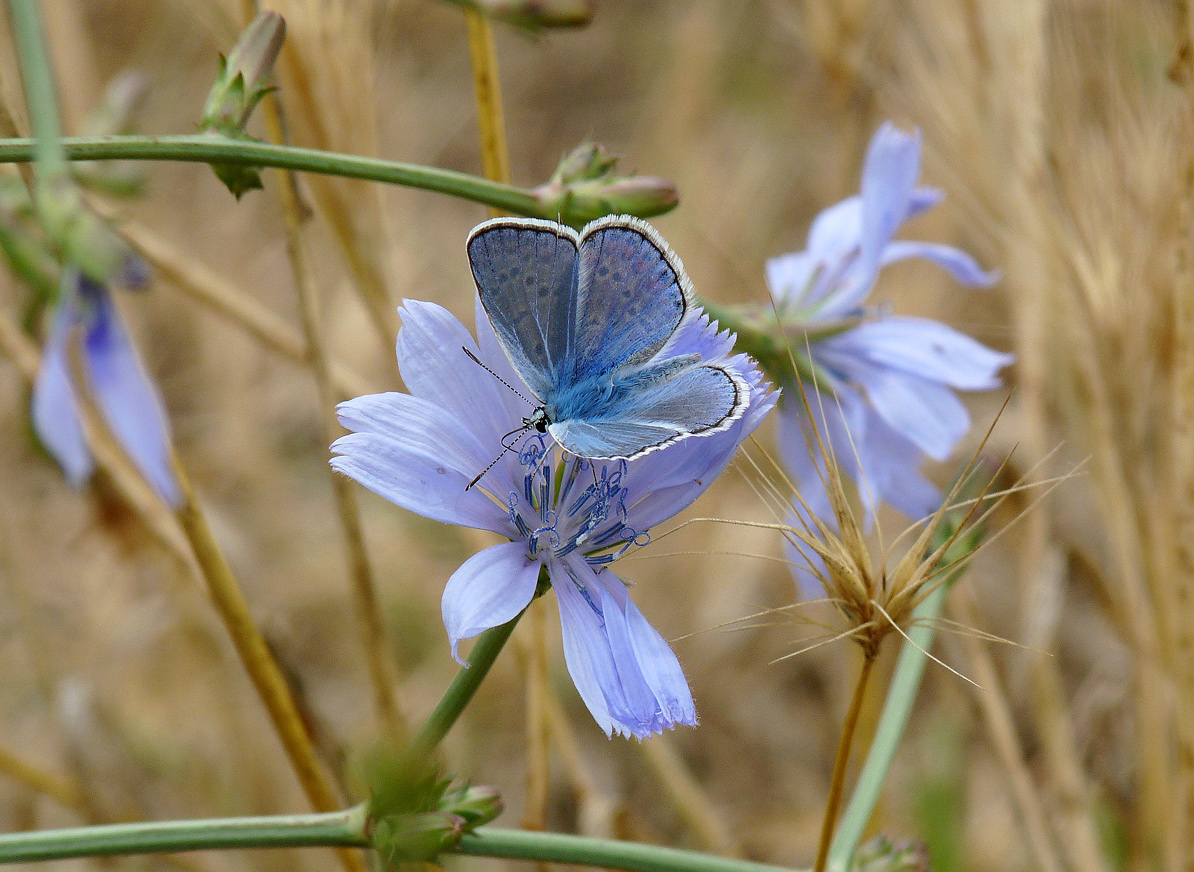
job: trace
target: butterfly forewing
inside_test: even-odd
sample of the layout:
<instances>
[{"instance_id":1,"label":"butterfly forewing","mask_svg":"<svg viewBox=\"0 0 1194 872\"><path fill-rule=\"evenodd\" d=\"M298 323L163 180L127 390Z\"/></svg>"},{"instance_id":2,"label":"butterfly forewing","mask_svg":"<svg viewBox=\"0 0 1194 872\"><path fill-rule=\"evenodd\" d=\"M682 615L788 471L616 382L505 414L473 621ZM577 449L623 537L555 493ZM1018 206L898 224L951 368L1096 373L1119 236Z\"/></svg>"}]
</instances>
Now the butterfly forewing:
<instances>
[{"instance_id":1,"label":"butterfly forewing","mask_svg":"<svg viewBox=\"0 0 1194 872\"><path fill-rule=\"evenodd\" d=\"M577 319L577 245L574 232L555 223L530 219L497 219L478 226L468 240L467 250L481 302L513 367L539 399L547 399L559 383L562 371L571 365L574 344L573 333Z\"/></svg>"},{"instance_id":2,"label":"butterfly forewing","mask_svg":"<svg viewBox=\"0 0 1194 872\"><path fill-rule=\"evenodd\" d=\"M688 305L682 267L663 241L646 223L633 218L619 217L601 221L587 229L580 242L577 311L572 379L576 381L597 377L629 364L646 362L660 350L682 320Z\"/></svg>"}]
</instances>

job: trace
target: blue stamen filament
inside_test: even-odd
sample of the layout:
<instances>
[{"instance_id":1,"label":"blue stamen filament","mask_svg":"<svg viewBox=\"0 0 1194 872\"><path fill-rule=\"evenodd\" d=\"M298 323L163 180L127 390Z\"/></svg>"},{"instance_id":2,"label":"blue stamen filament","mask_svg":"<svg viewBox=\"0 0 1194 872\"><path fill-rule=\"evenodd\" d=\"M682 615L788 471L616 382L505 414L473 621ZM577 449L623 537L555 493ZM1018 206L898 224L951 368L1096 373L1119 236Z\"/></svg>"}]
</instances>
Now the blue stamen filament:
<instances>
[{"instance_id":1,"label":"blue stamen filament","mask_svg":"<svg viewBox=\"0 0 1194 872\"><path fill-rule=\"evenodd\" d=\"M538 559L547 551L559 559L580 550L590 565L598 569L612 563L632 547L646 545L650 540L650 535L627 526L626 489L622 483L626 467L624 461L599 465L570 455L554 456L542 435L528 439L519 453L519 462L524 471L522 493L512 489L507 496L508 515L518 532L528 542L528 559ZM573 579L587 601L596 609L582 583ZM590 483L582 473L591 469L596 471Z\"/></svg>"}]
</instances>

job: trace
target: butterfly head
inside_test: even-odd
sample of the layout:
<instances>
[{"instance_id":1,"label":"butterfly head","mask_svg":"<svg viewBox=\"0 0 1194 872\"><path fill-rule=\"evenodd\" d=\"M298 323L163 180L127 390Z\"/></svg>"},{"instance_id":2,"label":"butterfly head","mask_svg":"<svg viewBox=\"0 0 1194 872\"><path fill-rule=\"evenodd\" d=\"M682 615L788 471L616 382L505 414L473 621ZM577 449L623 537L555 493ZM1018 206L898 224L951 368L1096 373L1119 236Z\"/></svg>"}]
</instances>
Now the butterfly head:
<instances>
[{"instance_id":1,"label":"butterfly head","mask_svg":"<svg viewBox=\"0 0 1194 872\"><path fill-rule=\"evenodd\" d=\"M523 428L528 430L532 429L541 434L546 433L550 424L553 423L553 418L548 411L546 406L539 406L533 412L531 416L522 418Z\"/></svg>"}]
</instances>

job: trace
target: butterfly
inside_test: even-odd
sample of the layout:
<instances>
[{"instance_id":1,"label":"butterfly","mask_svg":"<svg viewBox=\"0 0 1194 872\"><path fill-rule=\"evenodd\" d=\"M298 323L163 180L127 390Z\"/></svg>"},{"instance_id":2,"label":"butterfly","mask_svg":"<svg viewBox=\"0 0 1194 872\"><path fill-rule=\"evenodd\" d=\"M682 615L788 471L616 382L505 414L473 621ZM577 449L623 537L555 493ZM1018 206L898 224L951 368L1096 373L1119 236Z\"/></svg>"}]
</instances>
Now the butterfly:
<instances>
[{"instance_id":1,"label":"butterfly","mask_svg":"<svg viewBox=\"0 0 1194 872\"><path fill-rule=\"evenodd\" d=\"M685 438L719 432L741 417L749 400L749 387L742 377L726 366L704 361L699 353L668 353L668 343L686 317L699 313L689 280L678 257L651 226L634 216L610 216L590 223L579 233L564 225L543 219L497 218L476 226L467 240L467 252L483 308L510 363L533 394L534 412L524 420L524 428L548 433L566 451L582 458L604 460L631 459Z\"/></svg>"}]
</instances>

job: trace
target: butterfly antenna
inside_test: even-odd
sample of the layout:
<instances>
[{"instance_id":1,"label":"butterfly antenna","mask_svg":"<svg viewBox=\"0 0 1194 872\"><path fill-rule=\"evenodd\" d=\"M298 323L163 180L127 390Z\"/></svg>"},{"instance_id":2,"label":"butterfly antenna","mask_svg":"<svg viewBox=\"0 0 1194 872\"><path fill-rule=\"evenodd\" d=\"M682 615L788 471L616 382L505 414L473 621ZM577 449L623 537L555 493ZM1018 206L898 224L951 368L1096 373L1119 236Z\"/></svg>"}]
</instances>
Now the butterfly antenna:
<instances>
[{"instance_id":1,"label":"butterfly antenna","mask_svg":"<svg viewBox=\"0 0 1194 872\"><path fill-rule=\"evenodd\" d=\"M462 349L469 358L488 372L502 384L529 405L534 406L535 404L520 392L512 386L486 364L480 360L477 356L466 347L462 345Z\"/></svg>"},{"instance_id":2,"label":"butterfly antenna","mask_svg":"<svg viewBox=\"0 0 1194 872\"><path fill-rule=\"evenodd\" d=\"M524 426L510 431L501 438L502 450L487 467L466 485L465 490L466 492L478 483L497 463L506 453L512 451L518 443L517 439L512 443L507 445L505 440L510 436L514 434L526 431L528 428Z\"/></svg>"}]
</instances>

